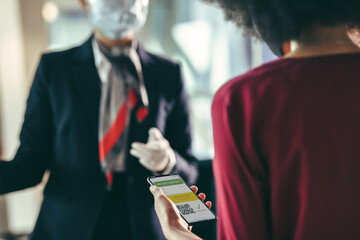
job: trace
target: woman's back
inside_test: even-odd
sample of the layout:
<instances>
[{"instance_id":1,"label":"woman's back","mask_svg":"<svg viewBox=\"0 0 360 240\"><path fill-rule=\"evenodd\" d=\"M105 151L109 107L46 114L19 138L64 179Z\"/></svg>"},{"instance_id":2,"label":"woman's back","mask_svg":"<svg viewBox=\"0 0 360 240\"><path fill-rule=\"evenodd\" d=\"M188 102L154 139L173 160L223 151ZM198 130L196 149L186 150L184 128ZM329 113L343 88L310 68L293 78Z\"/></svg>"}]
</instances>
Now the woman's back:
<instances>
[{"instance_id":1,"label":"woman's back","mask_svg":"<svg viewBox=\"0 0 360 240\"><path fill-rule=\"evenodd\" d=\"M313 57L281 59L267 64L235 79L223 86L216 94L213 105L213 120L215 147L214 169L217 194L217 206L219 217L219 239L266 239L270 236L274 239L360 239L360 210L358 206L360 198L360 146L360 53Z\"/></svg>"}]
</instances>

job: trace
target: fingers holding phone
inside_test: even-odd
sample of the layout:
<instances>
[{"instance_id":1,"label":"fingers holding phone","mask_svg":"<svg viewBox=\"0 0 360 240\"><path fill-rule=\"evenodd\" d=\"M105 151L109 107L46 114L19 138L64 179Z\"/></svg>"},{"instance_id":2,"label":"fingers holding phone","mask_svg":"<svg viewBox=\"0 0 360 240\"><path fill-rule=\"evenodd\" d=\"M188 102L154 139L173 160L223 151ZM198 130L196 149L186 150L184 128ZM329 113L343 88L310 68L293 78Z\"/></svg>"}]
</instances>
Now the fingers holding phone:
<instances>
[{"instance_id":1,"label":"fingers holding phone","mask_svg":"<svg viewBox=\"0 0 360 240\"><path fill-rule=\"evenodd\" d=\"M198 196L204 203L206 196L204 193L199 193ZM198 187L193 185L193 186L190 187L193 192L196 193L198 192ZM212 205L212 202L208 201L205 203L208 208L210 209Z\"/></svg>"}]
</instances>

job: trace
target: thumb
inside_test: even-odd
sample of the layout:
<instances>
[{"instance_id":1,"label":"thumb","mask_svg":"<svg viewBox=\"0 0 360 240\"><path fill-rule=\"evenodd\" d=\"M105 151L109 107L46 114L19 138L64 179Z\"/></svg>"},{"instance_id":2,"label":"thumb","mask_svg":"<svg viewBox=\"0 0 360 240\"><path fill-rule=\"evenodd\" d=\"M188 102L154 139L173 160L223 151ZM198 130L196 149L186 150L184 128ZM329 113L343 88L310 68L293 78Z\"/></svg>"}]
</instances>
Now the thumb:
<instances>
[{"instance_id":1,"label":"thumb","mask_svg":"<svg viewBox=\"0 0 360 240\"><path fill-rule=\"evenodd\" d=\"M163 194L161 189L153 185L150 187L151 194L152 193L154 197L155 198L156 198Z\"/></svg>"},{"instance_id":2,"label":"thumb","mask_svg":"<svg viewBox=\"0 0 360 240\"><path fill-rule=\"evenodd\" d=\"M159 140L163 138L162 134L159 129L153 127L153 129L152 127L149 131L149 141Z\"/></svg>"}]
</instances>

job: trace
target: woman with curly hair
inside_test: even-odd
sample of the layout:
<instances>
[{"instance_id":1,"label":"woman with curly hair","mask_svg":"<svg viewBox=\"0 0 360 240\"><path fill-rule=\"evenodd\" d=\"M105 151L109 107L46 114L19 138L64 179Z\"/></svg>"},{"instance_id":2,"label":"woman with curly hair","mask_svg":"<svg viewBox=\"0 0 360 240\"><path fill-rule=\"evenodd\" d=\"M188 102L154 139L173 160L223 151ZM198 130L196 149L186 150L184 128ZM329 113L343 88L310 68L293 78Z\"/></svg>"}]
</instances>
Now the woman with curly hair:
<instances>
[{"instance_id":1,"label":"woman with curly hair","mask_svg":"<svg viewBox=\"0 0 360 240\"><path fill-rule=\"evenodd\" d=\"M286 54L282 58L263 65L226 83L216 94L212 105L215 151L213 166L217 195L218 239L246 239L253 240L262 239L360 239L360 147L360 52L359 46L360 1L341 0L206 0L215 3L225 10L226 17L246 29L246 32L262 39L279 55ZM151 188L155 198L155 204L164 232L168 238L197 238L189 230L174 209L174 205L156 188ZM283 46L290 42L298 47L288 53Z\"/></svg>"}]
</instances>

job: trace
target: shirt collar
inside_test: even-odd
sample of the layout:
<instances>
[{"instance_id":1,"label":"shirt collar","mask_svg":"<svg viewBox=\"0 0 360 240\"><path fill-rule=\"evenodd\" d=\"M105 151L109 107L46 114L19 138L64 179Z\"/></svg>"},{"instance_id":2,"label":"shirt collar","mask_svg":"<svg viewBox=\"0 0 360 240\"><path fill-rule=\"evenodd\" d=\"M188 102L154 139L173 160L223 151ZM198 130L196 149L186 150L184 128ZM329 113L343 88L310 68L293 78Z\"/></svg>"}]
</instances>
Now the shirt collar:
<instances>
[{"instance_id":1,"label":"shirt collar","mask_svg":"<svg viewBox=\"0 0 360 240\"><path fill-rule=\"evenodd\" d=\"M100 79L102 83L106 83L108 75L111 69L111 63L105 55L100 48L99 44L94 37L92 40L92 45L95 63L96 68L99 70ZM135 53L138 45L138 43L137 39L134 39L128 47L111 47L113 48L106 49L107 53L111 56L115 56L124 55L129 56L131 50L135 50Z\"/></svg>"},{"instance_id":2,"label":"shirt collar","mask_svg":"<svg viewBox=\"0 0 360 240\"><path fill-rule=\"evenodd\" d=\"M139 82L139 91L143 105L147 108L149 103L148 101L148 97L144 81L142 69L140 59L136 51L138 42L134 40L129 48L121 48L120 52L126 49L127 53L119 53L122 54L126 54L133 62L138 74ZM100 79L102 84L106 84L109 75L112 67L111 63L100 49L99 43L93 38L92 41L92 45L95 63ZM110 50L111 51L120 51L118 50ZM111 48L114 49L116 48Z\"/></svg>"},{"instance_id":3,"label":"shirt collar","mask_svg":"<svg viewBox=\"0 0 360 240\"><path fill-rule=\"evenodd\" d=\"M111 68L111 64L110 62L101 51L97 42L94 37L92 40L92 45L95 63L95 65L98 70L99 76L102 83L106 83L108 74L109 74Z\"/></svg>"}]
</instances>

